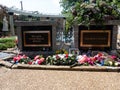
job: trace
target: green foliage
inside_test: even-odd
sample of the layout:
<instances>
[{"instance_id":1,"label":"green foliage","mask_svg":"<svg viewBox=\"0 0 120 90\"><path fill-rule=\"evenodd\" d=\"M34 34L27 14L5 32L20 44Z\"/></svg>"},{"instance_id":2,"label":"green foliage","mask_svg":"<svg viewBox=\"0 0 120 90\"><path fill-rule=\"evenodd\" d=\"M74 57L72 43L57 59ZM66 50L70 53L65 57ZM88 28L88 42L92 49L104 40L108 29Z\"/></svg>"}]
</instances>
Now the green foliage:
<instances>
[{"instance_id":1,"label":"green foliage","mask_svg":"<svg viewBox=\"0 0 120 90\"><path fill-rule=\"evenodd\" d=\"M68 12L71 8L71 7L75 5L76 2L81 1L83 0L61 0L60 3L60 4L63 8L62 14L63 13L64 14Z\"/></svg>"},{"instance_id":2,"label":"green foliage","mask_svg":"<svg viewBox=\"0 0 120 90\"><path fill-rule=\"evenodd\" d=\"M71 12L68 12L66 15L66 30L69 30L71 27L68 26L72 26L74 22L74 20L73 22L74 18ZM69 17L68 18L68 16L69 16ZM69 24L69 22L70 22L70 23Z\"/></svg>"},{"instance_id":3,"label":"green foliage","mask_svg":"<svg viewBox=\"0 0 120 90\"><path fill-rule=\"evenodd\" d=\"M97 24L99 23L104 24L105 21L112 20L116 20L120 19L120 1L118 0L91 0L86 1L84 0L73 0L75 1L67 0L62 0L61 2L61 6L63 6L63 8L64 8L62 13L67 17L66 28L66 30L69 30L70 27L72 27L73 23L82 24L86 25L87 26L91 25L89 24L93 22ZM83 2L84 1L86 2Z\"/></svg>"},{"instance_id":4,"label":"green foliage","mask_svg":"<svg viewBox=\"0 0 120 90\"><path fill-rule=\"evenodd\" d=\"M10 37L6 38L0 38L0 50L6 50L7 48L11 48L15 47L15 37Z\"/></svg>"},{"instance_id":5,"label":"green foliage","mask_svg":"<svg viewBox=\"0 0 120 90\"><path fill-rule=\"evenodd\" d=\"M0 42L0 50L6 50L7 48L8 47L4 44L1 44Z\"/></svg>"}]
</instances>

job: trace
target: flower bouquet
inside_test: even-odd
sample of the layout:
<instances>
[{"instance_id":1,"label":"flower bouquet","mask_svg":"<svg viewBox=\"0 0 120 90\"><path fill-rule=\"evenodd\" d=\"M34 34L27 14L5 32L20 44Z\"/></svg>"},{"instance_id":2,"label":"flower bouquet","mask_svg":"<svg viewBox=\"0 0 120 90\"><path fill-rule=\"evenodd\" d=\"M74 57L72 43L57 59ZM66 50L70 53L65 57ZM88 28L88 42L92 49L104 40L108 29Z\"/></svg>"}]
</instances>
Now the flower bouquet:
<instances>
[{"instance_id":1,"label":"flower bouquet","mask_svg":"<svg viewBox=\"0 0 120 90\"><path fill-rule=\"evenodd\" d=\"M38 65L45 64L45 59L42 55L38 55L33 58L35 59L32 59L25 55L18 55L14 57L13 58L12 62L15 64L19 64L17 63L23 64L27 64L31 65L38 64Z\"/></svg>"},{"instance_id":2,"label":"flower bouquet","mask_svg":"<svg viewBox=\"0 0 120 90\"><path fill-rule=\"evenodd\" d=\"M46 64L55 65L71 65L75 63L76 61L76 57L74 55L70 54L56 54L58 55L48 56L46 59Z\"/></svg>"},{"instance_id":3,"label":"flower bouquet","mask_svg":"<svg viewBox=\"0 0 120 90\"><path fill-rule=\"evenodd\" d=\"M32 60L27 56L25 55L19 55L21 54L18 55L14 57L13 56L13 61L12 62L16 64L19 63L21 63L24 64L22 63L26 64L30 61Z\"/></svg>"},{"instance_id":4,"label":"flower bouquet","mask_svg":"<svg viewBox=\"0 0 120 90\"><path fill-rule=\"evenodd\" d=\"M118 57L117 59L117 56L113 55L110 55L102 53L98 53L98 54L92 57L88 57L87 55L81 55L77 56L77 58L78 64L83 65L87 65L87 66L91 65L94 66L92 65L103 66L119 66L120 65L120 61Z\"/></svg>"}]
</instances>

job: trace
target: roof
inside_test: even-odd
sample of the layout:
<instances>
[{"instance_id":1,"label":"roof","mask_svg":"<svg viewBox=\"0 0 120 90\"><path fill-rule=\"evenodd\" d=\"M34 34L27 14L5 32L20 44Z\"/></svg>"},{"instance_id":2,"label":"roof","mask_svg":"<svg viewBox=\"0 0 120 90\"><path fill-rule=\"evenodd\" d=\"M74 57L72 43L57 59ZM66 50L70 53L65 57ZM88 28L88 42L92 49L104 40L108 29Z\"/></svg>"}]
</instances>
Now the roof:
<instances>
[{"instance_id":1,"label":"roof","mask_svg":"<svg viewBox=\"0 0 120 90\"><path fill-rule=\"evenodd\" d=\"M17 8L11 7L12 8L7 8L8 12L12 12L17 14L24 15L29 16L27 15L38 17L51 17L64 18L66 16L60 15L44 14L40 13L37 11L31 11L21 10Z\"/></svg>"}]
</instances>

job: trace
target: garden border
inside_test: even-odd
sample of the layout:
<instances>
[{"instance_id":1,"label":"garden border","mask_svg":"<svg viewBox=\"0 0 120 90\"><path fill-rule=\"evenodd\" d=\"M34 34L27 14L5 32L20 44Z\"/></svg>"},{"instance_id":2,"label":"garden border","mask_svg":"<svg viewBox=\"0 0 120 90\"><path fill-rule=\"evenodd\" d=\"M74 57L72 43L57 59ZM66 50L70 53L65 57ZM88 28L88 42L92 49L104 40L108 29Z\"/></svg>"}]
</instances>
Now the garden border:
<instances>
[{"instance_id":1,"label":"garden border","mask_svg":"<svg viewBox=\"0 0 120 90\"><path fill-rule=\"evenodd\" d=\"M39 70L55 70L70 71L85 71L100 72L120 72L120 67L115 67L101 66L76 66L71 68L70 66L62 66L48 65L34 65L20 64L12 64L6 61L2 60L0 60L0 65L2 65L6 67L6 68L17 69L24 69Z\"/></svg>"}]
</instances>

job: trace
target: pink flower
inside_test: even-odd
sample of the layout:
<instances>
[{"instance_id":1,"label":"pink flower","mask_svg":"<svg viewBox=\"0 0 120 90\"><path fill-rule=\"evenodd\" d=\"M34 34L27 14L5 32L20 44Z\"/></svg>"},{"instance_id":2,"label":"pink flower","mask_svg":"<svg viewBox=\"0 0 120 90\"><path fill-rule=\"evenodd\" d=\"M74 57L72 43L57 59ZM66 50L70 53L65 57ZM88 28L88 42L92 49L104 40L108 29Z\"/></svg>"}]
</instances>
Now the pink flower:
<instances>
[{"instance_id":1,"label":"pink flower","mask_svg":"<svg viewBox=\"0 0 120 90\"><path fill-rule=\"evenodd\" d=\"M21 58L25 59L29 58L25 55L21 56Z\"/></svg>"},{"instance_id":2,"label":"pink flower","mask_svg":"<svg viewBox=\"0 0 120 90\"><path fill-rule=\"evenodd\" d=\"M87 62L91 65L95 64L94 63L94 58L87 58Z\"/></svg>"},{"instance_id":3,"label":"pink flower","mask_svg":"<svg viewBox=\"0 0 120 90\"><path fill-rule=\"evenodd\" d=\"M90 58L94 63L97 59L97 57L92 57Z\"/></svg>"},{"instance_id":4,"label":"pink flower","mask_svg":"<svg viewBox=\"0 0 120 90\"><path fill-rule=\"evenodd\" d=\"M38 60L37 64L38 62L39 65L42 64L43 61L39 60Z\"/></svg>"},{"instance_id":5,"label":"pink flower","mask_svg":"<svg viewBox=\"0 0 120 90\"><path fill-rule=\"evenodd\" d=\"M17 56L18 57L15 57L13 58L14 62L19 61L20 61L21 58Z\"/></svg>"},{"instance_id":6,"label":"pink flower","mask_svg":"<svg viewBox=\"0 0 120 90\"><path fill-rule=\"evenodd\" d=\"M112 59L116 59L118 57L114 55L111 56Z\"/></svg>"},{"instance_id":7,"label":"pink flower","mask_svg":"<svg viewBox=\"0 0 120 90\"><path fill-rule=\"evenodd\" d=\"M21 59L25 59L29 58L25 55L18 55L13 58L14 62L18 61L18 63Z\"/></svg>"},{"instance_id":8,"label":"pink flower","mask_svg":"<svg viewBox=\"0 0 120 90\"><path fill-rule=\"evenodd\" d=\"M45 61L45 58L40 58L40 61L43 62Z\"/></svg>"},{"instance_id":9,"label":"pink flower","mask_svg":"<svg viewBox=\"0 0 120 90\"><path fill-rule=\"evenodd\" d=\"M80 58L78 58L78 62L81 64L85 63L86 62L88 57L85 55L84 55Z\"/></svg>"},{"instance_id":10,"label":"pink flower","mask_svg":"<svg viewBox=\"0 0 120 90\"><path fill-rule=\"evenodd\" d=\"M37 59L40 59L40 56L38 55L34 57L35 62Z\"/></svg>"},{"instance_id":11,"label":"pink flower","mask_svg":"<svg viewBox=\"0 0 120 90\"><path fill-rule=\"evenodd\" d=\"M13 58L14 62L19 61L21 61L19 60L23 57L21 55L17 55L17 56Z\"/></svg>"}]
</instances>

